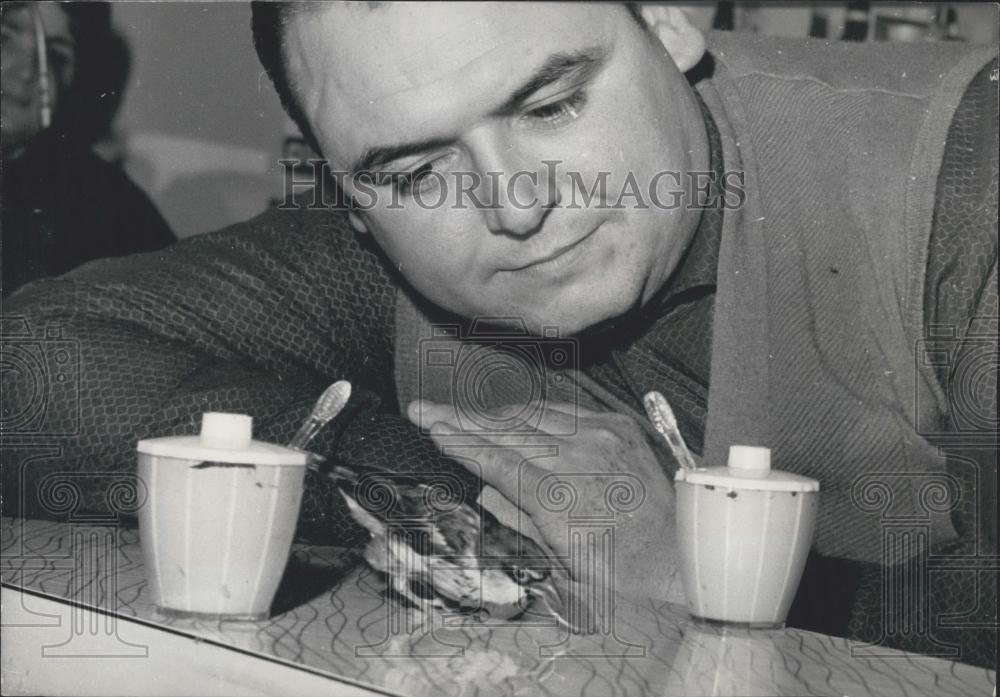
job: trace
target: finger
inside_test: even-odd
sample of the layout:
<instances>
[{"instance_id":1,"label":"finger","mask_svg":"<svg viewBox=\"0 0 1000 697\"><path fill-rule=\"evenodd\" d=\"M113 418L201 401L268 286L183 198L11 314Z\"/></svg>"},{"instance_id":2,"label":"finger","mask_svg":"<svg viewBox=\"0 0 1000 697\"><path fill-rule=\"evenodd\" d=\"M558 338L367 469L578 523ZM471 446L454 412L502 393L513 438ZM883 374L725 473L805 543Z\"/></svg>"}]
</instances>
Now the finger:
<instances>
[{"instance_id":1,"label":"finger","mask_svg":"<svg viewBox=\"0 0 1000 697\"><path fill-rule=\"evenodd\" d=\"M485 411L480 414L465 414L465 420L453 405L435 403L423 400L415 400L408 405L407 416L414 424L423 429L428 429L430 425L440 422L467 433L481 435L510 444L528 442L525 437L544 435L569 435L577 432L577 420L572 411L573 405L561 405L557 411L533 405L511 404Z\"/></svg>"},{"instance_id":2,"label":"finger","mask_svg":"<svg viewBox=\"0 0 1000 697\"><path fill-rule=\"evenodd\" d=\"M407 406L407 418L415 425L425 430L429 429L431 425L437 422L445 422L457 426L455 422L455 410L451 405L437 403L426 400L414 400Z\"/></svg>"},{"instance_id":3,"label":"finger","mask_svg":"<svg viewBox=\"0 0 1000 697\"><path fill-rule=\"evenodd\" d=\"M573 439L586 431L589 427L602 424L609 414L613 414L617 412L598 411L572 403L562 402L545 403L545 410L542 417L540 430L551 435L560 437L564 444L568 444Z\"/></svg>"},{"instance_id":4,"label":"finger","mask_svg":"<svg viewBox=\"0 0 1000 697\"><path fill-rule=\"evenodd\" d=\"M537 423L536 429L547 434L564 436L576 433L578 429L579 415L573 404L563 403L551 403L545 402L542 406L540 415L535 416Z\"/></svg>"},{"instance_id":5,"label":"finger","mask_svg":"<svg viewBox=\"0 0 1000 697\"><path fill-rule=\"evenodd\" d=\"M563 402L546 402L544 406L545 410L559 412L566 416L572 417L577 419L582 418L593 418L598 417L607 412L591 409L583 406L577 403Z\"/></svg>"},{"instance_id":6,"label":"finger","mask_svg":"<svg viewBox=\"0 0 1000 697\"><path fill-rule=\"evenodd\" d=\"M436 422L432 428L431 435L440 447L447 447L452 452L465 445L496 451L507 451L510 457L518 463L530 460L536 467L547 471L552 469L558 461L558 455L569 445L567 439L574 436L561 437L539 432L520 433L516 432L490 433L492 432L470 433L445 422Z\"/></svg>"},{"instance_id":7,"label":"finger","mask_svg":"<svg viewBox=\"0 0 1000 697\"><path fill-rule=\"evenodd\" d=\"M435 423L442 423L469 434L478 434L482 432L500 432L523 433L531 430L524 417L535 415L537 410L528 409L521 405L509 405L470 414L468 410L460 413L461 408L450 404L436 403L425 400L415 400L408 405L407 416L415 424L426 430Z\"/></svg>"},{"instance_id":8,"label":"finger","mask_svg":"<svg viewBox=\"0 0 1000 697\"><path fill-rule=\"evenodd\" d=\"M406 416L418 426L423 415L423 423L429 425L438 420L456 424L456 406L417 399L409 403ZM577 403L567 402L544 401L541 405L543 420L551 414L551 419L580 418L589 418L598 417L607 412L590 409ZM528 424L538 420L536 406L520 404L512 404L490 410L484 410L484 414L498 419L520 417L523 423Z\"/></svg>"},{"instance_id":9,"label":"finger","mask_svg":"<svg viewBox=\"0 0 1000 697\"><path fill-rule=\"evenodd\" d=\"M526 437L505 439L498 436L477 436L476 456L482 456L489 466L503 466L515 476L521 476L522 482L521 492L534 491L538 483L547 475L553 472L565 471L568 467L565 458L559 457L565 453L565 449L561 447L565 442L555 441L549 436L544 440ZM461 436L461 440L451 439L446 456L456 456L449 453L470 453L466 446L470 447L468 436ZM495 464L498 459L504 461L503 465ZM502 453L491 457L488 452Z\"/></svg>"},{"instance_id":10,"label":"finger","mask_svg":"<svg viewBox=\"0 0 1000 697\"><path fill-rule=\"evenodd\" d=\"M495 444L483 437L463 433L443 422L437 422L431 426L430 433L432 439L442 449L442 454L457 461L471 473L481 478L483 482L491 485L512 501L519 501L521 488L526 483L534 487L545 473L532 462L513 449Z\"/></svg>"}]
</instances>

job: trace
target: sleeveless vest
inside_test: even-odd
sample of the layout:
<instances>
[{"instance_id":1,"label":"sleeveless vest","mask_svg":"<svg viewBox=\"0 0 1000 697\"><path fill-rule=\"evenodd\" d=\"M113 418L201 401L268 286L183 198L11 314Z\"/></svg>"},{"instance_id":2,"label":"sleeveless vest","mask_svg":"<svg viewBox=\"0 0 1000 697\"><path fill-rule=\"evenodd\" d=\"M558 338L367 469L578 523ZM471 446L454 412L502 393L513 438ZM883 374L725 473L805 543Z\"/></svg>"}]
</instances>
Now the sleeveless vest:
<instances>
[{"instance_id":1,"label":"sleeveless vest","mask_svg":"<svg viewBox=\"0 0 1000 697\"><path fill-rule=\"evenodd\" d=\"M937 179L951 117L971 79L995 56L995 50L947 44L848 44L710 32L707 38L714 69L695 85L721 130L725 169L745 172L746 204L726 213L719 260L704 464L724 464L731 443L771 447L773 467L817 478L821 484L815 547L823 555L887 564L956 537L948 512L960 493L932 439L940 430L948 403L921 348L924 337L924 281ZM453 404L457 398L453 372L428 368L428 347L457 339L450 328L433 327L432 312L406 290L398 294L396 320L396 383L401 406L418 397ZM579 371L563 371L549 393L603 409L637 414ZM886 545L887 520L915 521L926 533L913 545ZM496 405L538 392L529 386L494 384L490 396Z\"/></svg>"}]
</instances>

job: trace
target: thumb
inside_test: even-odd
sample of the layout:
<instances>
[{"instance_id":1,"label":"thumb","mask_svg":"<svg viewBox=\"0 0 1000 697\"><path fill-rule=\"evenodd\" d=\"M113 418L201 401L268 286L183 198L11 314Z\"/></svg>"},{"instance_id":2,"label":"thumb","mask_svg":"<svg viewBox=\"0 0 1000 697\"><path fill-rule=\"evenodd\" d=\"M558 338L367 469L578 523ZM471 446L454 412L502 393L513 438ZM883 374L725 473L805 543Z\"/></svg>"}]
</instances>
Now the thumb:
<instances>
[{"instance_id":1,"label":"thumb","mask_svg":"<svg viewBox=\"0 0 1000 697\"><path fill-rule=\"evenodd\" d=\"M538 456L526 457L513 449L496 444L476 435L461 431L442 421L432 425L429 431L431 437L444 455L458 462L472 474L480 478L482 483L491 485L506 498L528 512L528 508L521 505L524 492L533 493L546 472L529 460ZM548 449L555 450L555 445L545 449L544 456L551 457Z\"/></svg>"}]
</instances>

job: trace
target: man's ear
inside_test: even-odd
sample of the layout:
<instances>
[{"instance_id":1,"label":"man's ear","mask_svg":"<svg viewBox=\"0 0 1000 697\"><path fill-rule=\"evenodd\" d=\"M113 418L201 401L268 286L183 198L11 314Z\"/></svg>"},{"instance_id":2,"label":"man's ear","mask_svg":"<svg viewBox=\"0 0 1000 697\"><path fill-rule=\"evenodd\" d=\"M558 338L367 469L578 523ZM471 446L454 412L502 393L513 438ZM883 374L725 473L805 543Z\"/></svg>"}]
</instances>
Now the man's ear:
<instances>
[{"instance_id":1,"label":"man's ear","mask_svg":"<svg viewBox=\"0 0 1000 697\"><path fill-rule=\"evenodd\" d=\"M349 211L349 219L352 226L359 234L366 234L369 232L367 224L359 212L351 210L353 211Z\"/></svg>"},{"instance_id":2,"label":"man's ear","mask_svg":"<svg viewBox=\"0 0 1000 697\"><path fill-rule=\"evenodd\" d=\"M653 33L663 45L681 72L686 72L695 66L702 58L706 50L704 38L700 30L692 24L683 10L675 6L642 4L641 15Z\"/></svg>"}]
</instances>

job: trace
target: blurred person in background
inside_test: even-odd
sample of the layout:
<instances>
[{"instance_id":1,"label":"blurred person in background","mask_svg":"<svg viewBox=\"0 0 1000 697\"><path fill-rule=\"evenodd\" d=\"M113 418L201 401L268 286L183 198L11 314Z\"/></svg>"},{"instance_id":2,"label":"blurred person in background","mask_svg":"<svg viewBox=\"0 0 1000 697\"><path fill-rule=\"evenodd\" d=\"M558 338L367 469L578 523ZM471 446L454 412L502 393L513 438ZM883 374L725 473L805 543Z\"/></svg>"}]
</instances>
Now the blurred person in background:
<instances>
[{"instance_id":1,"label":"blurred person in background","mask_svg":"<svg viewBox=\"0 0 1000 697\"><path fill-rule=\"evenodd\" d=\"M92 147L107 136L120 103L129 68L127 45L112 29L110 6L106 3L11 2L2 4L2 70L0 80L2 122L2 274L0 286L4 295L35 279L59 275L93 259L158 250L175 241L175 235L147 195L117 166L100 158Z\"/></svg>"}]
</instances>

